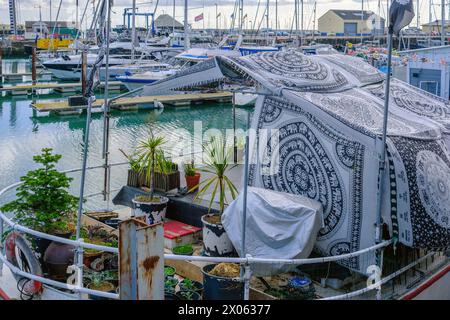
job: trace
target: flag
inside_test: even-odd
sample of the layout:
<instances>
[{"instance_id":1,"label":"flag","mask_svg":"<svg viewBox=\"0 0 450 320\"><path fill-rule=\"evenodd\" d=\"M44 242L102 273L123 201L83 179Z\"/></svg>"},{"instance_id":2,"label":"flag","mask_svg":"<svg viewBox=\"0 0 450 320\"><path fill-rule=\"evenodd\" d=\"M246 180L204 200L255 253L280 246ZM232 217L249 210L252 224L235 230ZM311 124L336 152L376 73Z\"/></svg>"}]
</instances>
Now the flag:
<instances>
[{"instance_id":1,"label":"flag","mask_svg":"<svg viewBox=\"0 0 450 320\"><path fill-rule=\"evenodd\" d=\"M196 22L200 21L204 19L203 13L199 14L201 15L196 16L194 20L196 21L194 22Z\"/></svg>"},{"instance_id":2,"label":"flag","mask_svg":"<svg viewBox=\"0 0 450 320\"><path fill-rule=\"evenodd\" d=\"M406 26L410 24L415 15L412 0L393 0L391 4L389 15L390 20L389 31L394 33L398 36L400 31Z\"/></svg>"},{"instance_id":3,"label":"flag","mask_svg":"<svg viewBox=\"0 0 450 320\"><path fill-rule=\"evenodd\" d=\"M221 15L221 13L219 12L216 17L217 18L219 18Z\"/></svg>"}]
</instances>

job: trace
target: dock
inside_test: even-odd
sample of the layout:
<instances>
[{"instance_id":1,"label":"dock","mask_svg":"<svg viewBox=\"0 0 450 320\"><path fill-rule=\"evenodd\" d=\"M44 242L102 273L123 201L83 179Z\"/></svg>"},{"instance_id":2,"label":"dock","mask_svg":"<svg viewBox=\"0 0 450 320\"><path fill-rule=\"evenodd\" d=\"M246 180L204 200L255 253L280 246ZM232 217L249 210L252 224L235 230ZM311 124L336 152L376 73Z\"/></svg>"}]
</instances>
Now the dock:
<instances>
[{"instance_id":1,"label":"dock","mask_svg":"<svg viewBox=\"0 0 450 320\"><path fill-rule=\"evenodd\" d=\"M216 92L212 93L202 93L182 94L158 96L149 96L125 97L112 101L110 108L122 110L137 109L139 105L150 104L157 102L174 106L185 106L190 104L210 101L221 102L227 102L231 101L233 93L229 92ZM66 112L79 111L87 108L87 106L69 106L68 101L64 100L65 101L47 102L33 102L30 106L35 110L39 112ZM103 106L104 100L102 99L97 99L92 106L93 109L100 108Z\"/></svg>"},{"instance_id":2,"label":"dock","mask_svg":"<svg viewBox=\"0 0 450 320\"><path fill-rule=\"evenodd\" d=\"M13 86L8 86L0 87L0 93L5 92L9 93L13 95L25 95L30 94L34 91L42 89L52 89L56 91L61 93L70 92L74 92L81 89L82 85L81 81L76 83L51 83L21 84ZM120 81L110 81L109 84L110 90L119 89L121 88L122 84ZM100 88L104 87L103 81L100 85Z\"/></svg>"},{"instance_id":3,"label":"dock","mask_svg":"<svg viewBox=\"0 0 450 320\"><path fill-rule=\"evenodd\" d=\"M22 73L9 73L1 74L0 76L0 80L3 79L5 80L3 81L17 81L22 80L24 76L29 77L33 76L31 72L24 72ZM39 76L49 76L53 74L49 71L47 71L41 70L43 71L38 71L36 75Z\"/></svg>"}]
</instances>

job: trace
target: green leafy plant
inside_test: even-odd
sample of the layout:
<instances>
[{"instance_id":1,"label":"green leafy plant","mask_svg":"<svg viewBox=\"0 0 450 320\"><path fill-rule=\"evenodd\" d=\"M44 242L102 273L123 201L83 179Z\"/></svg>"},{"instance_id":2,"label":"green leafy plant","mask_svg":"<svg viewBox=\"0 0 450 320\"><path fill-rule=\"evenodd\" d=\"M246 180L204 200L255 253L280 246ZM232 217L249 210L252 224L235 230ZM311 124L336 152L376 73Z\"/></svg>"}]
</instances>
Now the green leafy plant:
<instances>
[{"instance_id":1,"label":"green leafy plant","mask_svg":"<svg viewBox=\"0 0 450 320\"><path fill-rule=\"evenodd\" d=\"M188 244L187 245L177 246L172 249L172 252L175 254L191 254L193 253L193 249L192 245Z\"/></svg>"},{"instance_id":2,"label":"green leafy plant","mask_svg":"<svg viewBox=\"0 0 450 320\"><path fill-rule=\"evenodd\" d=\"M142 166L145 171L146 175L146 179L149 179L150 197L152 199L154 199L154 184L155 168L157 165L157 158L161 150L161 147L165 142L163 137L155 136L151 130L148 138L140 142L137 148L138 161Z\"/></svg>"},{"instance_id":3,"label":"green leafy plant","mask_svg":"<svg viewBox=\"0 0 450 320\"><path fill-rule=\"evenodd\" d=\"M139 158L135 155L132 156L127 154L126 152L121 149L118 150L126 157L129 162L130 166L130 169L136 172L141 172L142 170L142 164L139 160Z\"/></svg>"},{"instance_id":4,"label":"green leafy plant","mask_svg":"<svg viewBox=\"0 0 450 320\"><path fill-rule=\"evenodd\" d=\"M170 277L165 280L165 287L176 287L177 283L178 285L178 280L176 278Z\"/></svg>"},{"instance_id":5,"label":"green leafy plant","mask_svg":"<svg viewBox=\"0 0 450 320\"><path fill-rule=\"evenodd\" d=\"M174 275L176 271L175 268L168 266L164 266L164 273L166 277L171 276L173 276Z\"/></svg>"},{"instance_id":6,"label":"green leafy plant","mask_svg":"<svg viewBox=\"0 0 450 320\"><path fill-rule=\"evenodd\" d=\"M185 176L195 176L196 172L197 174L197 169L194 164L195 163L186 163L182 165L184 170Z\"/></svg>"},{"instance_id":7,"label":"green leafy plant","mask_svg":"<svg viewBox=\"0 0 450 320\"><path fill-rule=\"evenodd\" d=\"M83 277L88 284L89 288L102 291L110 291L114 289L114 285L109 281L117 281L118 277L117 273L110 270L104 271L95 272L85 268L84 271Z\"/></svg>"},{"instance_id":8,"label":"green leafy plant","mask_svg":"<svg viewBox=\"0 0 450 320\"><path fill-rule=\"evenodd\" d=\"M162 150L158 150L156 158L156 165L155 169L156 171L167 175L176 171L176 164L174 164L170 158L167 158Z\"/></svg>"},{"instance_id":9,"label":"green leafy plant","mask_svg":"<svg viewBox=\"0 0 450 320\"><path fill-rule=\"evenodd\" d=\"M81 238L85 239L86 242L103 246L114 247L118 247L118 237L114 234L105 230L100 226L89 226L81 228L80 233ZM101 251L94 249L85 248L85 252L90 253L96 253ZM71 239L76 240L76 236L72 236Z\"/></svg>"},{"instance_id":10,"label":"green leafy plant","mask_svg":"<svg viewBox=\"0 0 450 320\"><path fill-rule=\"evenodd\" d=\"M202 186L193 201L200 201L206 194L209 189L212 188L212 192L209 204L209 212L211 209L212 205L217 193L219 196L219 201L220 215L224 210L226 201L227 203L226 194L228 188L230 192L233 200L237 197L238 192L235 186L226 174L231 169L236 165L231 166L229 160L232 149L228 147L222 138L213 137L208 144L203 146L204 152L204 159L205 165L200 170L200 171L211 174L212 176L200 182L198 186Z\"/></svg>"},{"instance_id":11,"label":"green leafy plant","mask_svg":"<svg viewBox=\"0 0 450 320\"><path fill-rule=\"evenodd\" d=\"M48 233L66 232L74 228L75 214L78 204L78 198L69 194L68 190L70 183L73 179L58 171L55 168L56 163L61 159L61 155L53 154L51 148L42 149L42 154L34 156L33 160L42 166L38 169L29 171L26 175L20 178L23 183L17 188L16 199L4 205L0 209L1 211L14 213L14 220L18 223L32 229Z\"/></svg>"}]
</instances>

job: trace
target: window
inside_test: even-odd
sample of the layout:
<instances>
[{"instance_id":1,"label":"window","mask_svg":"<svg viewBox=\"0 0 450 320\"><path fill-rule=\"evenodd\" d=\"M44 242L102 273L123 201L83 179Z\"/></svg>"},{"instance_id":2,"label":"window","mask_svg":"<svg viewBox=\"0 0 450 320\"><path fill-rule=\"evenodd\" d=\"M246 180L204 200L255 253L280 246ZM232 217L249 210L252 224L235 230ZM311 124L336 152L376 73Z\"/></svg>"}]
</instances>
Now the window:
<instances>
[{"instance_id":1,"label":"window","mask_svg":"<svg viewBox=\"0 0 450 320\"><path fill-rule=\"evenodd\" d=\"M419 84L420 89L424 90L435 95L439 95L438 94L439 83L436 81L420 81Z\"/></svg>"}]
</instances>

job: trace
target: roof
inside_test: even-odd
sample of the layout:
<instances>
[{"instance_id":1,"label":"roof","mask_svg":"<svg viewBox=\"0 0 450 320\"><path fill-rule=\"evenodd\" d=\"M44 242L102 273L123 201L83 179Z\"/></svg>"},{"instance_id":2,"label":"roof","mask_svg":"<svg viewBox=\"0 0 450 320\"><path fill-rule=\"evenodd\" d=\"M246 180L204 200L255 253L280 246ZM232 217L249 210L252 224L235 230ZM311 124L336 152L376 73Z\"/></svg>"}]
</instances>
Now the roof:
<instances>
[{"instance_id":1,"label":"roof","mask_svg":"<svg viewBox=\"0 0 450 320\"><path fill-rule=\"evenodd\" d=\"M31 29L32 28L34 24L40 24L40 23L48 25L46 26L48 27L53 27L55 23L54 21L50 22L51 21L25 21L25 26L27 29ZM74 23L73 22L63 21L58 21L57 23L57 27L73 27L74 25Z\"/></svg>"},{"instance_id":2,"label":"roof","mask_svg":"<svg viewBox=\"0 0 450 320\"><path fill-rule=\"evenodd\" d=\"M441 20L437 20L430 22L429 22L421 25L424 26L441 26L442 24L441 25ZM450 20L445 20L445 24L446 26L450 25Z\"/></svg>"},{"instance_id":3,"label":"roof","mask_svg":"<svg viewBox=\"0 0 450 320\"><path fill-rule=\"evenodd\" d=\"M362 14L361 10L341 10L331 9L330 11L334 12L337 15L344 20L361 20L361 14ZM373 11L363 11L364 15L364 20L368 20L371 16L375 14ZM384 20L385 19L380 17L383 22Z\"/></svg>"},{"instance_id":4,"label":"roof","mask_svg":"<svg viewBox=\"0 0 450 320\"><path fill-rule=\"evenodd\" d=\"M166 14L161 14L163 15L159 15L155 20L155 26L158 28L171 27L175 26L175 28L181 28L185 27L181 23L174 19L170 15Z\"/></svg>"}]
</instances>

